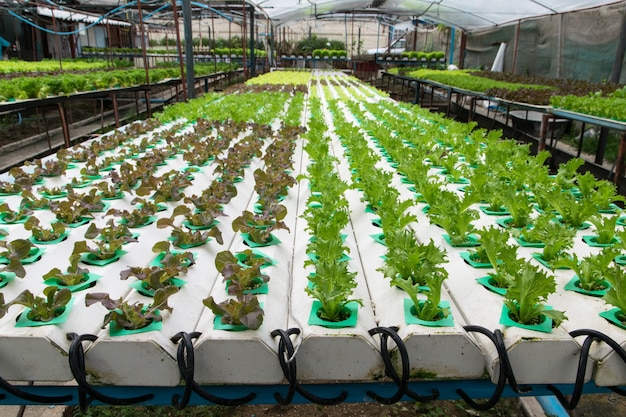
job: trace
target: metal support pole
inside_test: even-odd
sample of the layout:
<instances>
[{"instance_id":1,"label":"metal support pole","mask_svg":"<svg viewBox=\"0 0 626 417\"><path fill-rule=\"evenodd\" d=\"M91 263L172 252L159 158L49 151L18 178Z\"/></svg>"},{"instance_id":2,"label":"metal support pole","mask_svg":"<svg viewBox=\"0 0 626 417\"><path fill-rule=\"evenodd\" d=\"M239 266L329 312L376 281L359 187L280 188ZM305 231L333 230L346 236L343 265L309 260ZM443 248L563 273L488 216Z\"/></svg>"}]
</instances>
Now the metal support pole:
<instances>
[{"instance_id":1,"label":"metal support pole","mask_svg":"<svg viewBox=\"0 0 626 417\"><path fill-rule=\"evenodd\" d=\"M119 128L120 125L118 109L118 105L116 96L113 92L111 95L113 107L115 120L115 124L116 128Z\"/></svg>"},{"instance_id":2,"label":"metal support pole","mask_svg":"<svg viewBox=\"0 0 626 417\"><path fill-rule=\"evenodd\" d=\"M62 57L61 44L60 35L56 35L57 44L60 69L61 73L63 71L62 64ZM57 24L56 19L54 13L54 9L50 9L51 11L54 31L58 33Z\"/></svg>"},{"instance_id":3,"label":"metal support pole","mask_svg":"<svg viewBox=\"0 0 626 417\"><path fill-rule=\"evenodd\" d=\"M618 155L616 163L616 170L614 179L614 183L619 186L622 177L624 173L624 163L626 152L626 131L620 137L620 141Z\"/></svg>"},{"instance_id":4,"label":"metal support pole","mask_svg":"<svg viewBox=\"0 0 626 417\"><path fill-rule=\"evenodd\" d=\"M150 86L149 69L149 64L147 58L146 46L143 19L141 5L141 0L138 0L137 3L139 18L140 29L141 35L140 33L140 38L142 50L142 55L144 64L146 80L146 85Z\"/></svg>"},{"instance_id":5,"label":"metal support pole","mask_svg":"<svg viewBox=\"0 0 626 417\"><path fill-rule=\"evenodd\" d=\"M250 76L255 78L256 73L255 50L255 42L254 27L255 23L254 8L250 6L250 43L249 41L250 47Z\"/></svg>"},{"instance_id":6,"label":"metal support pole","mask_svg":"<svg viewBox=\"0 0 626 417\"><path fill-rule=\"evenodd\" d=\"M181 46L180 31L179 26L178 13L176 4L176 0L172 0L172 5L173 15L176 32L176 39L177 51L179 62L180 68L181 78L183 89L183 95L184 101L187 101L187 91L186 86L184 81L185 79L185 73L184 69L183 56Z\"/></svg>"},{"instance_id":7,"label":"metal support pole","mask_svg":"<svg viewBox=\"0 0 626 417\"><path fill-rule=\"evenodd\" d=\"M195 97L194 84L193 38L192 29L192 17L191 0L182 0L182 6L184 27L185 47L186 76L187 90L187 95L190 99Z\"/></svg>"},{"instance_id":8,"label":"metal support pole","mask_svg":"<svg viewBox=\"0 0 626 417\"><path fill-rule=\"evenodd\" d=\"M246 19L246 5L245 0L242 0L242 17L243 21L242 24L242 54L243 52L242 58L242 62L244 74L244 81L248 79L248 69L246 63L247 54L246 53L246 28L247 24Z\"/></svg>"},{"instance_id":9,"label":"metal support pole","mask_svg":"<svg viewBox=\"0 0 626 417\"><path fill-rule=\"evenodd\" d=\"M578 145L577 152L577 157L580 157L582 150L584 135L585 129L585 125L586 125L583 121L581 128Z\"/></svg>"},{"instance_id":10,"label":"metal support pole","mask_svg":"<svg viewBox=\"0 0 626 417\"><path fill-rule=\"evenodd\" d=\"M603 126L600 130L600 134L598 144L596 151L595 162L597 164L601 164L604 162L604 158L609 135L609 129Z\"/></svg>"},{"instance_id":11,"label":"metal support pole","mask_svg":"<svg viewBox=\"0 0 626 417\"><path fill-rule=\"evenodd\" d=\"M538 150L540 152L546 149L546 140L550 116L549 114L544 114L543 113L542 118L540 133L540 138Z\"/></svg>"},{"instance_id":12,"label":"metal support pole","mask_svg":"<svg viewBox=\"0 0 626 417\"><path fill-rule=\"evenodd\" d=\"M62 102L58 102L58 108L62 125L62 129L65 143L65 147L68 148L71 146L70 141L70 137L69 126L67 125L67 121L65 115L65 110Z\"/></svg>"},{"instance_id":13,"label":"metal support pole","mask_svg":"<svg viewBox=\"0 0 626 417\"><path fill-rule=\"evenodd\" d=\"M519 40L520 36L521 20L518 20L518 24L517 25L515 38L514 53L512 68L512 74L516 74L516 70L518 53Z\"/></svg>"}]
</instances>

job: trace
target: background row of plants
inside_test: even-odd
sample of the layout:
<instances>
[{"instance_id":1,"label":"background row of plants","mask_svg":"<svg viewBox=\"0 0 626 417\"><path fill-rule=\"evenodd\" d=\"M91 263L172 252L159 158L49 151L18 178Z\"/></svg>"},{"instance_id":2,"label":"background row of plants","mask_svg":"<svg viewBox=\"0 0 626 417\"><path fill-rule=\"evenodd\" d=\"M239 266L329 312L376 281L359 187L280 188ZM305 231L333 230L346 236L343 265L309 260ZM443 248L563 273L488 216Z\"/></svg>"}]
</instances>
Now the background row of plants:
<instances>
[{"instance_id":1,"label":"background row of plants","mask_svg":"<svg viewBox=\"0 0 626 417\"><path fill-rule=\"evenodd\" d=\"M133 69L131 70L118 70L93 72L78 74L66 74L32 77L16 77L9 80L0 80L0 101L5 101L13 99L24 99L43 98L53 95L66 95L86 91L140 85L145 84L145 69ZM196 76L200 76L222 71L228 71L236 69L236 65L225 63L219 63L217 67L213 64L196 64L194 68ZM153 83L172 78L180 78L180 69L172 68L158 68L150 70L150 79Z\"/></svg>"},{"instance_id":2,"label":"background row of plants","mask_svg":"<svg viewBox=\"0 0 626 417\"><path fill-rule=\"evenodd\" d=\"M435 81L444 84L481 93L490 96L512 101L541 105L551 105L557 108L593 115L600 117L622 121L626 121L626 116L623 111L624 98L626 94L623 86L609 83L593 83L582 80L554 79L545 77L515 75L497 72L469 70L451 71L444 71L421 69L416 70L409 68L393 68L391 72L411 77Z\"/></svg>"},{"instance_id":3,"label":"background row of plants","mask_svg":"<svg viewBox=\"0 0 626 417\"><path fill-rule=\"evenodd\" d=\"M82 72L106 69L111 65L106 60L94 59L84 59L69 59L65 60L61 63L57 60L48 59L36 62L15 60L4 60L0 61L0 73L8 78L26 74L35 75L42 75L42 73L56 73L62 69L65 72ZM129 61L114 62L121 68L127 68L133 66L133 63Z\"/></svg>"},{"instance_id":4,"label":"background row of plants","mask_svg":"<svg viewBox=\"0 0 626 417\"><path fill-rule=\"evenodd\" d=\"M111 53L122 54L129 54L140 55L143 51L139 48L116 48L94 47L82 47L83 52L88 53L107 54ZM243 48L236 48L220 47L212 49L207 49L204 53L221 57L224 56L230 57L234 55L238 57L243 55ZM176 54L176 50L160 49L147 49L147 54ZM265 49L255 49L254 51L256 56L260 58L267 56ZM245 53L250 54L249 48Z\"/></svg>"}]
</instances>

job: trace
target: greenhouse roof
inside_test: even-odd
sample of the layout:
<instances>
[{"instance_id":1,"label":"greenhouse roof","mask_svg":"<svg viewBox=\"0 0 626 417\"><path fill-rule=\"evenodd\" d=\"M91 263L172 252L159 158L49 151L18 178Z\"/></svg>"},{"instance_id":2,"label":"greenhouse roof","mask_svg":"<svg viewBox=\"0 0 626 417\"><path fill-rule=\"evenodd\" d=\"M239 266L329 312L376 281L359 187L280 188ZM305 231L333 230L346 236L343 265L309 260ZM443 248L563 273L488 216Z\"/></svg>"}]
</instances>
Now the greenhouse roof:
<instances>
[{"instance_id":1,"label":"greenhouse roof","mask_svg":"<svg viewBox=\"0 0 626 417\"><path fill-rule=\"evenodd\" d=\"M277 26L304 19L343 18L348 15L355 15L382 19L382 23L419 19L435 23L440 23L468 31L497 26L521 20L548 15L569 12L624 2L613 0L519 0L509 2L500 0L313 0L191 0L192 6L195 10L211 10L222 17L240 20L244 2L255 7L257 12L270 19ZM106 13L109 18L124 19L127 8L136 8L136 0L51 0L46 3L48 7L57 4L61 10L72 9L98 13ZM142 7L152 16L157 17L159 12L171 13L170 0L141 0ZM12 10L32 7L37 3L26 1L0 0L0 5Z\"/></svg>"},{"instance_id":2,"label":"greenhouse roof","mask_svg":"<svg viewBox=\"0 0 626 417\"><path fill-rule=\"evenodd\" d=\"M291 21L334 14L355 13L367 13L375 15L386 15L405 16L409 18L418 18L457 27L466 30L472 30L496 26L523 19L580 10L620 2L601 0L518 0L514 1L492 0L345 0L338 1L329 0L255 0L249 2L261 8L277 25Z\"/></svg>"}]
</instances>

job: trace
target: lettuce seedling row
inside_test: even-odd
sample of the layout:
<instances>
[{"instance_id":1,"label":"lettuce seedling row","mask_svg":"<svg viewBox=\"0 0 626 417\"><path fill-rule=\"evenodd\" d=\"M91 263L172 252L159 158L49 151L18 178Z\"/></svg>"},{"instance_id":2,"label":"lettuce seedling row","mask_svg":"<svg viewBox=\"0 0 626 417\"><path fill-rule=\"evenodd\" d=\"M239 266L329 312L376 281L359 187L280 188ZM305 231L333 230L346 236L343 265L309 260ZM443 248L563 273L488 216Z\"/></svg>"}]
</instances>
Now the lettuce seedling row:
<instances>
[{"instance_id":1,"label":"lettuce seedling row","mask_svg":"<svg viewBox=\"0 0 626 417\"><path fill-rule=\"evenodd\" d=\"M505 209L514 217L531 222L540 214L513 197L541 197L540 186L525 185L521 171L536 171L542 179L542 161L512 159L508 181L525 189L481 204L477 198L481 163L500 163L524 153L507 142L498 150L499 135L479 131L397 103L348 77L334 75L312 78L308 95L288 90L262 94L254 106L240 104L257 94L246 91L228 96L214 95L189 103L189 114L199 115L203 108L213 114L224 104L220 118L250 121L263 112L263 126L242 122L184 119L185 106L174 105L155 121L134 124L2 176L4 243L62 231L59 227L40 228L63 220L67 239L46 248L37 261L24 265L25 277L12 279L1 291L7 303L25 290L41 296L50 273L77 273L83 268L100 277L71 295L71 309L65 322L47 326L15 327L23 308L12 304L0 322L0 350L8 365L0 374L7 380L68 381L74 379L67 360L70 343L66 334L96 335L95 342L84 343L86 371L93 384L148 386L176 386L180 381L176 344L170 339L180 332L193 334L196 369L194 380L201 384L278 384L286 380L277 358L278 342L273 330L300 329L294 336L299 381L374 381L386 374L378 338L369 332L379 326L394 327L408 349L411 377L474 379L488 373L496 382L501 358L490 339L466 330L468 324L502 332L514 373L519 383L573 383L582 342L568 333L583 328L597 329L623 345L626 332L598 315L609 308L602 299L563 289L573 277L571 270L549 270L532 259L538 248L518 247L515 256L553 280L556 291L540 301L568 316L557 328L543 332L501 323L504 298L488 290L476 280L515 262L485 247L493 268L475 269L459 255L468 248L453 247L442 235L447 232L452 243L464 242L467 233L486 240L498 217L479 211L480 204ZM157 242L170 242L202 221L196 214L199 209L209 209L221 236L207 234L207 242L196 247L170 249L193 252L194 263L175 277L185 283L168 296L168 307L151 319L160 328L136 332L112 332L104 323L106 315L120 306L113 299L148 306L154 301L128 284L160 261L153 248ZM243 224L263 216L263 207L279 207L272 233L278 244L253 248L275 262L261 271L269 276L266 294L249 294L264 312L259 328L227 327L205 301L212 297L215 303L238 299L234 289L230 294L214 259L224 250L236 255L251 248L239 231ZM326 238L311 233L319 228L308 222L323 200L316 194L339 184L318 184L314 163L309 152L318 140L326 143L333 162L328 167L350 188L341 192L347 206L347 222L331 236L342 252L335 262L342 277L353 277L354 283L342 283L346 299L340 320L330 323L313 311L315 284L327 291L333 284L309 278L311 273L334 276L311 247L332 252L333 246L309 240ZM394 229L407 231L424 250L441 251L440 262L446 273L440 291L417 282L413 299L395 284L386 244L394 245ZM626 366L607 344L597 343L592 348L584 379L603 385L626 384ZM71 263L70 255L94 251L105 244L94 236L109 223L126 223L132 234L121 244L119 260L102 264ZM614 221L582 216L593 223L589 231L577 231L565 255L575 253L579 259L601 251L583 242L583 235L600 232ZM463 230L445 218L446 210L434 196L444 188L451 201L467 198L464 210L473 210ZM585 196L606 185L593 185L574 169L553 180ZM288 170L297 183L281 178L273 185L263 176L286 168L270 158L274 153L292 161ZM12 220L24 197L34 207L27 225ZM416 321L411 309L435 299L430 321ZM280 140L296 142L290 158L270 146ZM99 179L56 200L69 184L79 185L86 176ZM45 186L50 209L35 210L36 201ZM242 166L238 148L249 144L256 146ZM99 195L109 206L93 212ZM620 200L610 193L603 193L604 204ZM310 128L306 135L293 127L303 122ZM514 245L520 232L510 232L507 244ZM547 191L555 209L563 202ZM618 228L617 252L624 253ZM459 177L469 181L460 192ZM479 193L498 189L485 185ZM372 155L372 165L360 164ZM432 207L424 213L424 198ZM356 323L340 328L356 316ZM219 205L208 197L219 196ZM430 167L437 161L443 168Z\"/></svg>"}]
</instances>

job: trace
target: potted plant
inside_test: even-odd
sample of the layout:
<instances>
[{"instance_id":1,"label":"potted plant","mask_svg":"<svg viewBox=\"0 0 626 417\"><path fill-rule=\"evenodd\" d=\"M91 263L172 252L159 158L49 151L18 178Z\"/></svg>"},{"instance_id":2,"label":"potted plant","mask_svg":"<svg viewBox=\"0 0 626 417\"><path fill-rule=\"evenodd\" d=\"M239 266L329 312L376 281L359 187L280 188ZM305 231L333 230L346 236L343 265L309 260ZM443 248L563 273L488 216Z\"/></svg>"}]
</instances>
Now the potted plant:
<instances>
[{"instance_id":1,"label":"potted plant","mask_svg":"<svg viewBox=\"0 0 626 417\"><path fill-rule=\"evenodd\" d=\"M57 199L59 199L67 196L67 190L63 188L59 187L49 187L43 186L45 187L39 187L38 192L45 197L50 200Z\"/></svg>"},{"instance_id":2,"label":"potted plant","mask_svg":"<svg viewBox=\"0 0 626 417\"><path fill-rule=\"evenodd\" d=\"M187 211L183 210L188 208L184 206L178 206L171 217L162 218L157 221L157 228L162 228L171 227L172 229L170 239L175 246L185 249L202 245L208 242L209 237L213 236L219 244L223 244L221 232L215 225L208 230L199 230L184 228L175 224L174 221L177 216Z\"/></svg>"},{"instance_id":3,"label":"potted plant","mask_svg":"<svg viewBox=\"0 0 626 417\"><path fill-rule=\"evenodd\" d=\"M49 204L50 200L44 197L39 198L32 193L32 190L23 190L21 194L22 198L20 205L20 209L41 210L49 208Z\"/></svg>"},{"instance_id":4,"label":"potted plant","mask_svg":"<svg viewBox=\"0 0 626 417\"><path fill-rule=\"evenodd\" d=\"M2 273L12 273L21 278L23 278L26 274L23 264L31 263L38 259L42 251L33 245L29 240L21 239L16 239L12 241L0 240L0 248L5 250L0 251L0 265L7 265L2 269Z\"/></svg>"},{"instance_id":5,"label":"potted plant","mask_svg":"<svg viewBox=\"0 0 626 417\"><path fill-rule=\"evenodd\" d=\"M588 219L595 227L597 235L586 235L582 237L584 241L591 246L601 247L606 246L610 246L618 242L618 238L616 236L616 226L619 216L615 215L601 216L603 215L596 215Z\"/></svg>"},{"instance_id":6,"label":"potted plant","mask_svg":"<svg viewBox=\"0 0 626 417\"><path fill-rule=\"evenodd\" d=\"M386 277L392 279L392 285L394 280L409 280L419 286L426 286L428 276L441 274L445 271L442 266L446 259L446 253L436 246L432 240L427 244L419 243L411 229L406 228L404 229L390 230L385 233L386 237L386 245L388 249L385 258L385 266L379 269Z\"/></svg>"},{"instance_id":7,"label":"potted plant","mask_svg":"<svg viewBox=\"0 0 626 417\"><path fill-rule=\"evenodd\" d=\"M96 247L89 247L86 241L75 241L73 254L82 254L81 261L92 265L103 266L116 261L127 252L121 249L124 244L138 241L124 225L115 225L113 220L109 220L106 227L98 228L93 222L89 227L85 233L85 237L92 240Z\"/></svg>"},{"instance_id":8,"label":"potted plant","mask_svg":"<svg viewBox=\"0 0 626 417\"><path fill-rule=\"evenodd\" d=\"M472 194L465 194L464 200L460 200L453 192L443 189L439 193L435 200L431 203L427 213L430 222L442 227L447 233L443 236L445 240L453 246L478 246L477 240L472 234L475 229L471 221L478 219L478 212L470 207L475 201L477 197Z\"/></svg>"},{"instance_id":9,"label":"potted plant","mask_svg":"<svg viewBox=\"0 0 626 417\"><path fill-rule=\"evenodd\" d=\"M55 214L57 220L70 227L77 227L90 221L93 216L90 212L88 207L77 201L63 200L59 201L50 201L50 210Z\"/></svg>"},{"instance_id":10,"label":"potted plant","mask_svg":"<svg viewBox=\"0 0 626 417\"><path fill-rule=\"evenodd\" d=\"M329 327L336 323L352 326L356 324L357 305L362 305L361 300L350 298L356 286L355 277L356 273L348 271L348 266L346 262L337 262L320 259L315 266L315 274L309 277L311 284L305 290L308 295L316 299L313 304L309 324L318 325Z\"/></svg>"},{"instance_id":11,"label":"potted plant","mask_svg":"<svg viewBox=\"0 0 626 417\"><path fill-rule=\"evenodd\" d=\"M415 323L430 326L452 326L449 304L441 301L441 293L443 281L448 277L447 271L443 268L437 268L432 270L430 274L424 274L423 278L425 287L429 287L427 291L422 291L419 283L415 283L412 278L404 278L397 276L391 280L391 284L396 286L405 291L410 298L410 303L405 302L405 321L409 324ZM426 295L426 299L418 300L418 295L421 291ZM415 318L419 320L414 321Z\"/></svg>"},{"instance_id":12,"label":"potted plant","mask_svg":"<svg viewBox=\"0 0 626 417\"><path fill-rule=\"evenodd\" d=\"M145 199L135 198L130 202L138 206L133 211L114 209L109 209L105 215L106 216L112 215L121 218L121 223L130 228L137 228L149 225L150 224L157 220L155 215L160 209L159 205L156 203L144 200Z\"/></svg>"},{"instance_id":13,"label":"potted plant","mask_svg":"<svg viewBox=\"0 0 626 417\"><path fill-rule=\"evenodd\" d=\"M557 222L550 222L537 233L541 233L541 240L544 245L541 253L534 253L532 257L545 266L550 269L554 269L553 265L561 259L570 256L565 252L573 246L574 242L573 240L577 231Z\"/></svg>"}]
</instances>

